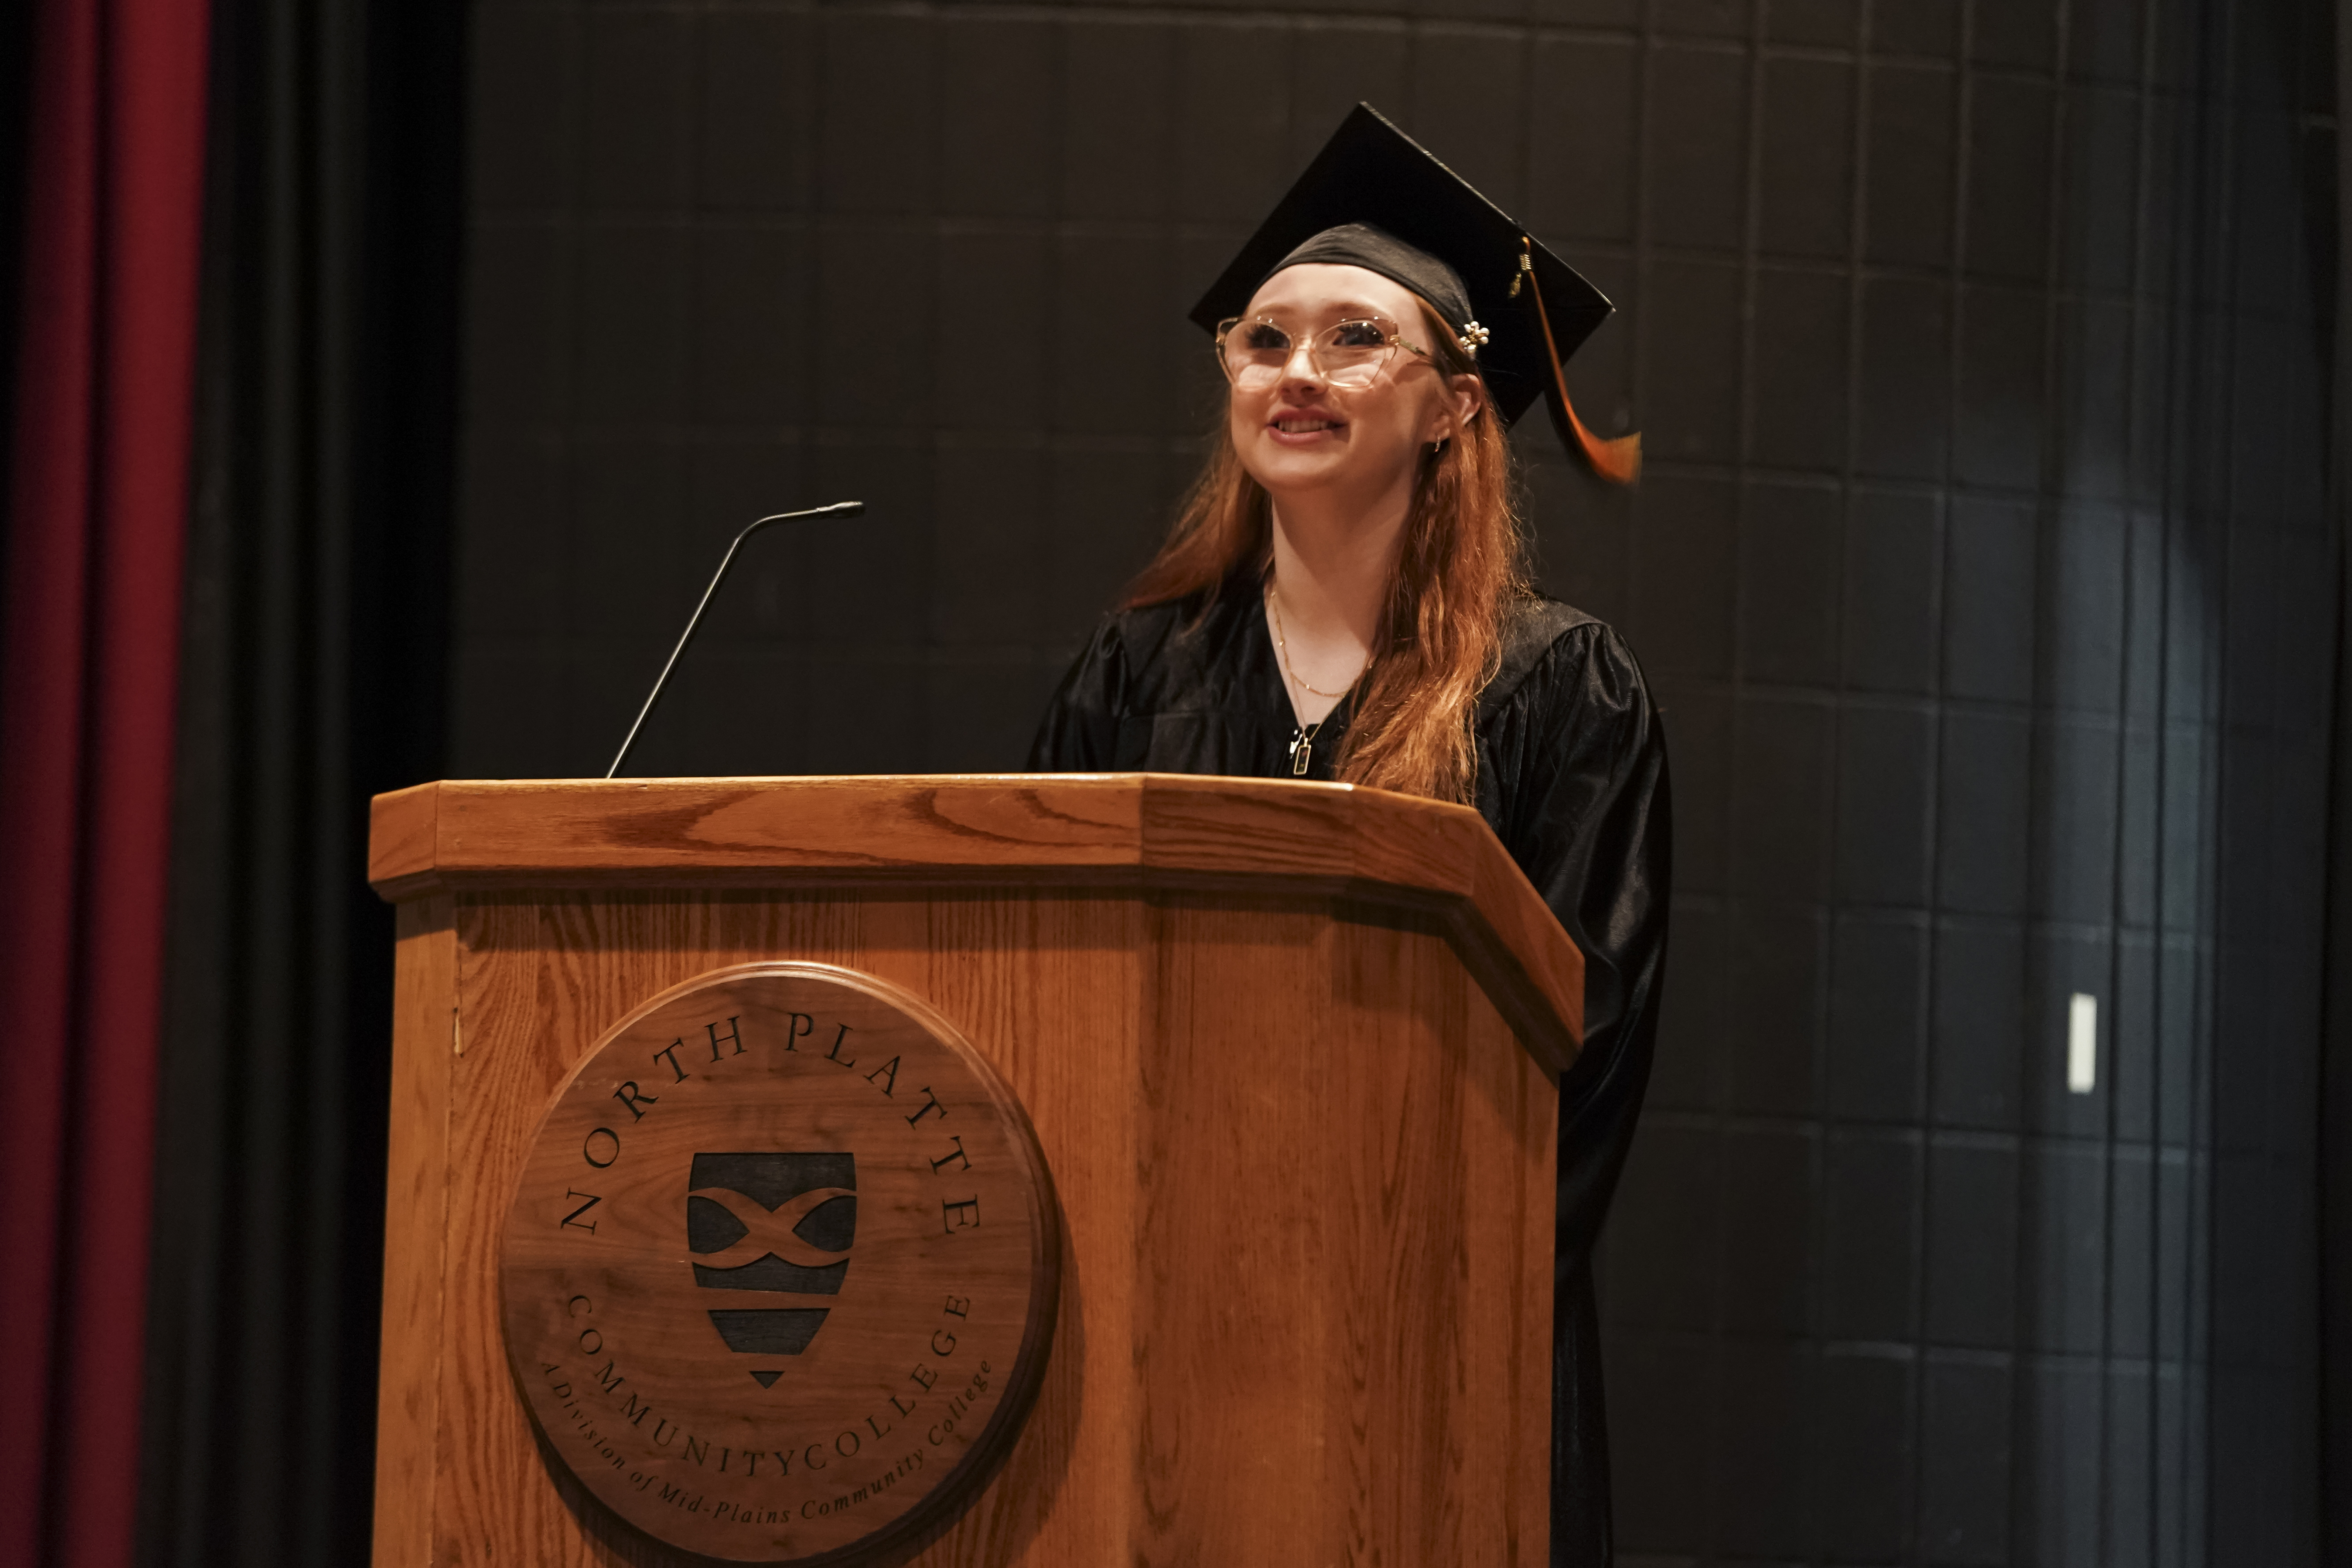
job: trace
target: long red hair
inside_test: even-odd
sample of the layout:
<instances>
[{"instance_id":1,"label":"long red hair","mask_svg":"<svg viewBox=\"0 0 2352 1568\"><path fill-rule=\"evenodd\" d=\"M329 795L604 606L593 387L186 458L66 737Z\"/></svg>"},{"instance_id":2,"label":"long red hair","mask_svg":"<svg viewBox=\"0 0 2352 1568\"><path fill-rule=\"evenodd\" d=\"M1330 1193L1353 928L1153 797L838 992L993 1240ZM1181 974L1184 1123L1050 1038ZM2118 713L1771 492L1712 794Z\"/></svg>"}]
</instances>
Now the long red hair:
<instances>
[{"instance_id":1,"label":"long red hair","mask_svg":"<svg viewBox=\"0 0 2352 1568\"><path fill-rule=\"evenodd\" d=\"M1340 781L1457 802L1471 802L1475 783L1475 700L1499 664L1502 617L1510 601L1528 594L1523 532L1515 505L1509 444L1490 405L1421 466L1371 661L1357 685L1354 713L1334 766ZM1269 496L1242 466L1222 407L1211 454L1160 552L1130 585L1123 604L1131 608L1214 594L1245 565L1266 571L1272 559ZM1421 309L1436 369L1448 377L1476 372L1475 363L1425 304Z\"/></svg>"}]
</instances>

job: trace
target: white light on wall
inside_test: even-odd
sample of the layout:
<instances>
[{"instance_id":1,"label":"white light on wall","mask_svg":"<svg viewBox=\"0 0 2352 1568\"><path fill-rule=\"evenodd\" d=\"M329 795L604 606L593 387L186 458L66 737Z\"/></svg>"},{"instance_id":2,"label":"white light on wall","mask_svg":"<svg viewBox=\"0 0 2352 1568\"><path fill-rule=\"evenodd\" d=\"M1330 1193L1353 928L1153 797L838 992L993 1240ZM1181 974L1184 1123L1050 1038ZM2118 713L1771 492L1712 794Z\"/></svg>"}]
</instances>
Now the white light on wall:
<instances>
[{"instance_id":1,"label":"white light on wall","mask_svg":"<svg viewBox=\"0 0 2352 1568\"><path fill-rule=\"evenodd\" d=\"M2095 1089L2096 1078L2097 998L2093 994L2074 992L2070 998L2067 1061L2067 1086L2073 1093L2088 1094Z\"/></svg>"}]
</instances>

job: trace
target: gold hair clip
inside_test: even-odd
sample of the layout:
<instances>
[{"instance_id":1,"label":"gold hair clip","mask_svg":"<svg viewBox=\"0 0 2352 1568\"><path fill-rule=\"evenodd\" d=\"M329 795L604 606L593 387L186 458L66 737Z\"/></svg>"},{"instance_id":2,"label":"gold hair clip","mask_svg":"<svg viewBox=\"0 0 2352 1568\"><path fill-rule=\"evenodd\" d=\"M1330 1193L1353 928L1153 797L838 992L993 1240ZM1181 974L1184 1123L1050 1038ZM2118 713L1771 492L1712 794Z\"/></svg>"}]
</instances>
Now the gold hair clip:
<instances>
[{"instance_id":1,"label":"gold hair clip","mask_svg":"<svg viewBox=\"0 0 2352 1568\"><path fill-rule=\"evenodd\" d=\"M1489 342L1491 331L1474 320L1465 323L1457 341L1465 351L1474 354L1477 349Z\"/></svg>"}]
</instances>

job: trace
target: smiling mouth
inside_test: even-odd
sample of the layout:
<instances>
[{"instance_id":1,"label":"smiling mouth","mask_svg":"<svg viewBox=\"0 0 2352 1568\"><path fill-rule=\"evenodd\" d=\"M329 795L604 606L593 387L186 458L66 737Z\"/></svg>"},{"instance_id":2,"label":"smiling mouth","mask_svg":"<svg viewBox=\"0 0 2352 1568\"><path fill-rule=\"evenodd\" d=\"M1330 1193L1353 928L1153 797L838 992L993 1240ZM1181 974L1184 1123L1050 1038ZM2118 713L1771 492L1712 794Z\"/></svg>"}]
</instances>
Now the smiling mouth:
<instances>
[{"instance_id":1,"label":"smiling mouth","mask_svg":"<svg viewBox=\"0 0 2352 1568\"><path fill-rule=\"evenodd\" d=\"M1288 434L1303 434L1339 429L1344 427L1339 422L1326 420L1306 419L1274 420L1274 428Z\"/></svg>"}]
</instances>

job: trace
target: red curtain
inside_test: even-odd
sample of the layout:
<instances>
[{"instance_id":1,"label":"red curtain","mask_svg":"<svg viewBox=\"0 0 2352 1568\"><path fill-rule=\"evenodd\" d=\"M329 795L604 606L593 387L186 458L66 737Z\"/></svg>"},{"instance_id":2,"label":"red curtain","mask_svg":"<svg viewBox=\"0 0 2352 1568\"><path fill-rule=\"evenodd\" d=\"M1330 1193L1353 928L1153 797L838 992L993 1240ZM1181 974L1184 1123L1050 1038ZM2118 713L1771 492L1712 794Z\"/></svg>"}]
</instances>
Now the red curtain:
<instances>
[{"instance_id":1,"label":"red curtain","mask_svg":"<svg viewBox=\"0 0 2352 1568\"><path fill-rule=\"evenodd\" d=\"M133 1543L176 665L195 331L207 38L206 0L37 0L25 216L25 290L0 643L0 1010L7 1033L0 1104L0 1337L12 1359L11 1388L0 1402L0 1565L128 1568Z\"/></svg>"}]
</instances>

